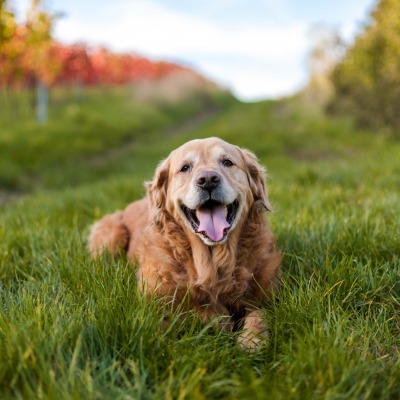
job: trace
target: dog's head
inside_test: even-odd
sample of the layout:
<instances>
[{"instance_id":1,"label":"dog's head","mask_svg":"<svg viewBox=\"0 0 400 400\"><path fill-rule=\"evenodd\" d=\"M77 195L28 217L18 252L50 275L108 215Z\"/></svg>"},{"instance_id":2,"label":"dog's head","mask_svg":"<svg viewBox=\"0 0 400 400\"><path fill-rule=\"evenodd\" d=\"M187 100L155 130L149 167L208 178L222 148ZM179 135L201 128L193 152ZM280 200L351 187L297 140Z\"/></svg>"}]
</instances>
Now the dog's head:
<instances>
[{"instance_id":1,"label":"dog's head","mask_svg":"<svg viewBox=\"0 0 400 400\"><path fill-rule=\"evenodd\" d=\"M207 246L223 244L229 236L245 217L250 207L255 201L259 201L266 210L272 210L266 195L264 168L259 165L256 156L249 151L230 144L218 138L210 138L190 141L172 152L167 159L160 163L153 180L147 184L150 204L155 214L155 219L161 210L167 211L179 225L199 236Z\"/></svg>"}]
</instances>

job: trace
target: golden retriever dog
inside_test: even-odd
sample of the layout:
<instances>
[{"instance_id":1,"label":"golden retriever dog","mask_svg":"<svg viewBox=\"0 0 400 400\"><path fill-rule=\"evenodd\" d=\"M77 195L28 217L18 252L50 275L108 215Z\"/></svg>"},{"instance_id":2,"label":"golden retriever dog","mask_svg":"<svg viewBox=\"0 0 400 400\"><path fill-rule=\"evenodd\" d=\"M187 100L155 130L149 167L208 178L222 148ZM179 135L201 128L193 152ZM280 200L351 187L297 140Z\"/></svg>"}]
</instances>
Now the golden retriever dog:
<instances>
[{"instance_id":1,"label":"golden retriever dog","mask_svg":"<svg viewBox=\"0 0 400 400\"><path fill-rule=\"evenodd\" d=\"M172 152L158 167L153 180L147 183L147 197L131 204L124 210L106 216L93 226L89 240L89 250L95 258L105 250L117 256L121 251L126 251L128 258L139 264L138 275L139 285L145 292L172 299L175 306L185 299L205 323L216 319L223 328L231 329L239 324L243 328L238 339L243 348L256 349L267 330L260 307L278 281L280 258L275 246L275 240L269 228L263 211L271 209L266 192L264 169L259 164L255 155L249 151L230 144L218 138L208 138L188 142Z\"/></svg>"}]
</instances>

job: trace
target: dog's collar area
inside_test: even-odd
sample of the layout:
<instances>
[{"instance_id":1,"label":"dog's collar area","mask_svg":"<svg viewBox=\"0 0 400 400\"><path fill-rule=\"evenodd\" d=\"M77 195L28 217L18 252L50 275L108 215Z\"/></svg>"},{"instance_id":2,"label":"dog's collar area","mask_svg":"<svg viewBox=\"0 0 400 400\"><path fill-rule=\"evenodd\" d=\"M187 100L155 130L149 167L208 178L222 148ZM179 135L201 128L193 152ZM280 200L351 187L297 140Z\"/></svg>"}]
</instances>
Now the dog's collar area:
<instances>
[{"instance_id":1,"label":"dog's collar area","mask_svg":"<svg viewBox=\"0 0 400 400\"><path fill-rule=\"evenodd\" d=\"M223 203L210 199L205 202L196 209L191 209L183 204L180 205L194 232L202 235L206 238L215 243L224 240L236 217L239 206L239 202L237 200L232 203L227 205Z\"/></svg>"}]
</instances>

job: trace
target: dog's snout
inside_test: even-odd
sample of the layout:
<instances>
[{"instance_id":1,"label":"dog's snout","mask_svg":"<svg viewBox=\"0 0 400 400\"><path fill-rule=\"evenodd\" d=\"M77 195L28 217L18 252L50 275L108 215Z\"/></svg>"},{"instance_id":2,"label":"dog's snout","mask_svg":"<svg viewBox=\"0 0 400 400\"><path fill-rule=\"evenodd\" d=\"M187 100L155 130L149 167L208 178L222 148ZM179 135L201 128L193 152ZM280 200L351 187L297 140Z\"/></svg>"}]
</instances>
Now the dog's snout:
<instances>
[{"instance_id":1,"label":"dog's snout","mask_svg":"<svg viewBox=\"0 0 400 400\"><path fill-rule=\"evenodd\" d=\"M221 181L221 176L215 171L203 171L198 175L196 183L197 183L197 186L205 190L212 190L218 187Z\"/></svg>"}]
</instances>

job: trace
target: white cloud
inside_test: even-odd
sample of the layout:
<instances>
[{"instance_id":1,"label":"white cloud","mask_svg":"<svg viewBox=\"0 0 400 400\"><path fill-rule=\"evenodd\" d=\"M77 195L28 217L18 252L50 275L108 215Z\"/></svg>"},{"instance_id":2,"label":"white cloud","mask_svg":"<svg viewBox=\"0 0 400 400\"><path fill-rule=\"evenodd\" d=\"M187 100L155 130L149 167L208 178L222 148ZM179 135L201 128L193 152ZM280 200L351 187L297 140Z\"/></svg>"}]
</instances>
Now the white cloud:
<instances>
[{"instance_id":1,"label":"white cloud","mask_svg":"<svg viewBox=\"0 0 400 400\"><path fill-rule=\"evenodd\" d=\"M241 100L248 101L261 100L267 97L274 98L292 94L296 91L301 88L305 81L305 75L296 65L284 66L279 69L270 68L260 65L225 66L217 63L206 63L203 70L211 77L213 77L224 85L230 87L233 91Z\"/></svg>"},{"instance_id":2,"label":"white cloud","mask_svg":"<svg viewBox=\"0 0 400 400\"><path fill-rule=\"evenodd\" d=\"M69 18L59 21L55 34L59 39L69 42L79 40L106 45L117 51L135 51L152 57L184 60L197 67L207 75L231 87L238 96L247 100L264 97L276 97L297 89L302 78L302 66L307 45L307 24L299 22L284 26L271 24L230 26L226 24L218 24L192 14L174 11L153 1L124 1L116 7L112 5L104 6L102 13L107 18L83 20Z\"/></svg>"}]
</instances>

